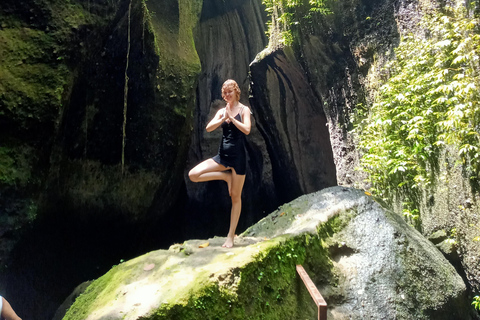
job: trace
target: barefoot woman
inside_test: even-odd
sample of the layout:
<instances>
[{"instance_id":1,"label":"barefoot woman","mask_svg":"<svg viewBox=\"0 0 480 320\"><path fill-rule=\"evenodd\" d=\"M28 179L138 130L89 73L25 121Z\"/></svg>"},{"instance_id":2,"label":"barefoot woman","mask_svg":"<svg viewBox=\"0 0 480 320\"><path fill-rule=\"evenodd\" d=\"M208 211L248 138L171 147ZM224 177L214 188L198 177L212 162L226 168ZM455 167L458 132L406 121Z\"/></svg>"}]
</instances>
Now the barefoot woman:
<instances>
[{"instance_id":1,"label":"barefoot woman","mask_svg":"<svg viewBox=\"0 0 480 320\"><path fill-rule=\"evenodd\" d=\"M222 87L222 97L227 103L226 107L219 110L211 121L206 125L206 131L210 132L221 126L223 130L222 141L217 155L200 163L189 172L189 178L194 182L199 182L215 180L222 180L227 182L228 188L232 203L230 226L226 241L222 246L229 248L233 246L236 229L241 211L241 194L245 180L246 168L245 135L249 135L251 127L250 112L249 108L239 102L240 96L240 90L237 83L233 80L226 80Z\"/></svg>"}]
</instances>

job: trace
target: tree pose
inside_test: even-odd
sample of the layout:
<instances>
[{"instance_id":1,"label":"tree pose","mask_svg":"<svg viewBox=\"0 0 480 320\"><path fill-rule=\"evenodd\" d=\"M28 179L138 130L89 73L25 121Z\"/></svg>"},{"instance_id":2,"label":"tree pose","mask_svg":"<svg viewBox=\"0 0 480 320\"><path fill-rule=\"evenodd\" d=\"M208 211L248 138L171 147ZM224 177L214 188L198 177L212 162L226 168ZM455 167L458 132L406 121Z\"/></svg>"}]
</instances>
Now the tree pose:
<instances>
[{"instance_id":1,"label":"tree pose","mask_svg":"<svg viewBox=\"0 0 480 320\"><path fill-rule=\"evenodd\" d=\"M250 109L246 106L239 102L241 92L237 83L233 80L229 79L222 85L222 98L227 102L226 107L218 110L215 116L206 126L206 131L210 132L221 126L223 130L222 141L217 155L202 162L189 171L189 179L194 182L199 182L217 180L224 180L227 184L230 197L232 202L230 226L226 241L222 246L228 248L232 247L234 242L235 232L241 211L241 197L243 186L245 181L246 167L245 135L249 135L251 128Z\"/></svg>"}]
</instances>

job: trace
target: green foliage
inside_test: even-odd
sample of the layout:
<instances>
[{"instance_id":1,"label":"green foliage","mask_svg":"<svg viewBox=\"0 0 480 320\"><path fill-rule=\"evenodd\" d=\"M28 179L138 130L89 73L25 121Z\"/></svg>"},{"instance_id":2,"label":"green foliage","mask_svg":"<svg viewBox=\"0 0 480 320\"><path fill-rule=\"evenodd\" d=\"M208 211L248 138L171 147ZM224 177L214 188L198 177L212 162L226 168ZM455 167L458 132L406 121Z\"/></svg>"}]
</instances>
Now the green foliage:
<instances>
[{"instance_id":1,"label":"green foliage","mask_svg":"<svg viewBox=\"0 0 480 320\"><path fill-rule=\"evenodd\" d=\"M331 12L327 5L325 0L262 0L263 4L266 6L266 10L273 19L269 23L269 32L271 36L273 26L280 26L281 37L280 42L289 45L293 43L294 39L295 29L312 24L317 17L326 15L331 13Z\"/></svg>"},{"instance_id":2,"label":"green foliage","mask_svg":"<svg viewBox=\"0 0 480 320\"><path fill-rule=\"evenodd\" d=\"M479 85L479 58L478 51L480 40L478 33L479 21L468 16L465 7L447 7L444 13L425 17L421 23L427 34L426 38L410 35L402 39L396 51L396 59L385 67L391 76L380 89L370 112L370 116L360 124L361 144L364 154L361 160L362 167L369 175L373 192L388 202L392 199L403 199L403 212L413 222L417 221L419 214L419 202L421 198L421 190L433 185L435 175L438 171L438 155L447 147L457 153L463 169L472 183L478 181L480 169L480 147L479 130L480 126Z\"/></svg>"},{"instance_id":3,"label":"green foliage","mask_svg":"<svg viewBox=\"0 0 480 320\"><path fill-rule=\"evenodd\" d=\"M478 295L474 297L473 300L472 304L474 307L476 309L480 311L480 295L479 297Z\"/></svg>"}]
</instances>

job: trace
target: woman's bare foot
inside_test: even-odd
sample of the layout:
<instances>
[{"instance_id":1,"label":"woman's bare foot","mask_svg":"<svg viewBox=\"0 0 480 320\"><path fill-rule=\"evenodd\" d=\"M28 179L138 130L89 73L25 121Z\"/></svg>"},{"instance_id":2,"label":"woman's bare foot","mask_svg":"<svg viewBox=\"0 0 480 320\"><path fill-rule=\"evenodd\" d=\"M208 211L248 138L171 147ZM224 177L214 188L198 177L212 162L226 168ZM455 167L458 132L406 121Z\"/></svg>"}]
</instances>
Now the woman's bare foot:
<instances>
[{"instance_id":1,"label":"woman's bare foot","mask_svg":"<svg viewBox=\"0 0 480 320\"><path fill-rule=\"evenodd\" d=\"M233 237L228 237L227 235L227 238L225 242L222 246L222 247L227 248L232 248L233 246L234 241Z\"/></svg>"}]
</instances>

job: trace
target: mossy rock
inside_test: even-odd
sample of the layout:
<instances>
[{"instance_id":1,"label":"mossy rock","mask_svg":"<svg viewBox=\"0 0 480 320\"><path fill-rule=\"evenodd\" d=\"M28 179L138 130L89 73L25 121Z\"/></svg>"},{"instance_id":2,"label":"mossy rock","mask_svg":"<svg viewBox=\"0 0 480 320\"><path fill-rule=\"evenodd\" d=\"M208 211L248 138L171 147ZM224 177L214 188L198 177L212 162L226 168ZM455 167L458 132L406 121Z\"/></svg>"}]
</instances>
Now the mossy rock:
<instances>
[{"instance_id":1,"label":"mossy rock","mask_svg":"<svg viewBox=\"0 0 480 320\"><path fill-rule=\"evenodd\" d=\"M56 219L59 210L68 210L73 217L80 220L122 220L151 224L155 224L173 206L183 182L183 173L191 136L196 84L201 67L193 41L192 29L198 23L202 1L179 2L175 0L160 4L142 0L120 2L115 16L105 30L84 44L87 51L79 64L59 127L56 143L52 153L50 174L47 180L45 219Z\"/></svg>"},{"instance_id":2,"label":"mossy rock","mask_svg":"<svg viewBox=\"0 0 480 320\"><path fill-rule=\"evenodd\" d=\"M70 308L64 319L298 319L313 319L317 313L316 307L296 272L296 264L302 264L329 304L329 319L342 319L348 316L352 319L376 318L417 319L453 319L457 316L468 320L467 309L461 307L465 287L460 277L432 244L395 214L386 210L360 190L336 187L303 196L281 207L235 239L235 247L231 249L221 248L224 239L193 240L171 246L169 250L154 251L114 267L106 274L92 283Z\"/></svg>"},{"instance_id":3,"label":"mossy rock","mask_svg":"<svg viewBox=\"0 0 480 320\"><path fill-rule=\"evenodd\" d=\"M101 17L82 5L83 1L35 0L14 1L6 0L0 4L0 139L0 192L2 196L0 203L1 221L0 236L3 242L0 258L3 262L1 268L10 262L7 258L15 243L29 227L37 220L40 206L39 201L49 169L50 154L58 122L64 107L64 98L68 91L68 84L71 80L73 67L76 62L79 46L86 34L81 31L95 24L100 29L109 17L103 11ZM103 8L108 5L98 5Z\"/></svg>"}]
</instances>

